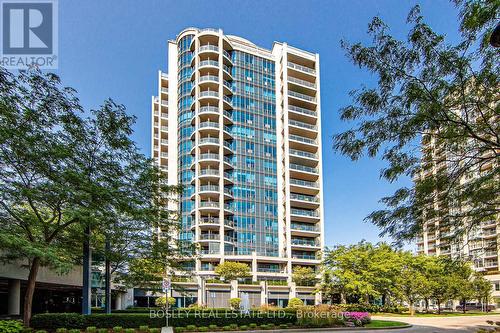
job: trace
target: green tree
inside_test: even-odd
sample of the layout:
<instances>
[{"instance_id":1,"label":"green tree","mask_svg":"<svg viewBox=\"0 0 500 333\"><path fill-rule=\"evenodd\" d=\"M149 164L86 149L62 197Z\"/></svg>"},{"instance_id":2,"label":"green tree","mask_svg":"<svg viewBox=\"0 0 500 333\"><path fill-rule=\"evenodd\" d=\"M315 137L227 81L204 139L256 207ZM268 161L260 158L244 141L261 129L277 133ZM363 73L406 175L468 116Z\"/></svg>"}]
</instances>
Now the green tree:
<instances>
[{"instance_id":1,"label":"green tree","mask_svg":"<svg viewBox=\"0 0 500 333\"><path fill-rule=\"evenodd\" d=\"M105 236L112 240L120 239L119 232L141 230L142 239L126 246L131 254L148 253L150 235L148 231L159 227L168 228L175 225L170 218L170 213L163 208L172 189L162 183L163 175L141 154L130 137L134 118L127 115L124 108L109 99L86 119L73 89L61 86L59 78L53 74L44 74L36 70L21 72L17 77L0 67L0 245L2 260L14 261L30 267L24 299L24 324L29 325L34 290L39 269L44 266L63 274L80 261L84 231L89 227L93 232L91 242L96 245Z\"/></svg>"},{"instance_id":2,"label":"green tree","mask_svg":"<svg viewBox=\"0 0 500 333\"><path fill-rule=\"evenodd\" d=\"M498 120L500 91L498 87L500 53L486 42L497 21L500 5L499 1L475 0L454 0L460 11L461 29L461 40L454 44L447 42L444 36L437 33L425 22L418 6L414 7L407 18L411 26L406 40L399 40L391 35L387 26L378 16L373 19L368 30L373 42L369 44L341 42L348 56L355 65L367 70L378 78L378 86L352 91L352 104L340 109L341 119L357 123L352 128L334 137L334 149L355 161L365 155L372 157L380 156L389 165L381 171L381 176L391 183L403 177L415 178L415 186L399 188L392 196L382 198L385 208L371 213L366 219L381 228L383 234L388 234L400 242L412 240L422 232L424 220L439 216L441 225L447 224L457 230L456 237L481 221L495 219L499 211L500 169L487 166L498 164L500 157L500 124ZM432 140L447 153L441 157L424 153L421 160L420 140ZM419 176L425 164L442 165L446 165L439 173L424 178ZM439 200L449 203L435 208L432 204L439 194Z\"/></svg>"},{"instance_id":3,"label":"green tree","mask_svg":"<svg viewBox=\"0 0 500 333\"><path fill-rule=\"evenodd\" d=\"M315 284L317 279L316 274L313 268L309 267L301 266L297 266L293 268L292 278L293 282L294 282L299 286L310 286Z\"/></svg>"},{"instance_id":4,"label":"green tree","mask_svg":"<svg viewBox=\"0 0 500 333\"><path fill-rule=\"evenodd\" d=\"M484 310L488 312L488 308L487 308L489 300L491 296L492 290L492 286L491 282L486 279L482 276L478 274L476 274L472 282L473 295L479 302L485 306Z\"/></svg>"},{"instance_id":5,"label":"green tree","mask_svg":"<svg viewBox=\"0 0 500 333\"><path fill-rule=\"evenodd\" d=\"M236 262L226 261L223 263L218 265L215 269L215 273L226 281L230 281L251 276L250 272L250 268L247 264Z\"/></svg>"},{"instance_id":6,"label":"green tree","mask_svg":"<svg viewBox=\"0 0 500 333\"><path fill-rule=\"evenodd\" d=\"M422 273L421 268L422 260L425 260L425 257L416 257L408 252L402 253L402 264L400 273L396 276L394 292L399 298L407 303L409 307L410 315L415 315L415 303L422 298L423 293L428 286L428 281L425 275Z\"/></svg>"}]
</instances>

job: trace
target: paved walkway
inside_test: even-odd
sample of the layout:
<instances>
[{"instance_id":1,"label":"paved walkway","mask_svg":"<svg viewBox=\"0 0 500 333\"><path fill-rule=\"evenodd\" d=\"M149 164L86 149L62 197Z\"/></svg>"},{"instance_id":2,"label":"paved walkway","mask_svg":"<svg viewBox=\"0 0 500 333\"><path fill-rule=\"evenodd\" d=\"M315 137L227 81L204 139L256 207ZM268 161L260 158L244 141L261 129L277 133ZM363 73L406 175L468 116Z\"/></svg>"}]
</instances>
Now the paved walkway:
<instances>
[{"instance_id":1,"label":"paved walkway","mask_svg":"<svg viewBox=\"0 0 500 333\"><path fill-rule=\"evenodd\" d=\"M489 320L494 321L500 321L500 315L488 315L484 316L466 316L444 317L384 317L374 316L373 319L387 320L391 320L404 322L414 325L411 328L394 330L387 330L388 332L397 333L413 332L422 333L441 333L445 332L450 333L465 333L476 332L479 328L488 327L492 327L485 322ZM369 330L357 331L359 332L370 332Z\"/></svg>"}]
</instances>

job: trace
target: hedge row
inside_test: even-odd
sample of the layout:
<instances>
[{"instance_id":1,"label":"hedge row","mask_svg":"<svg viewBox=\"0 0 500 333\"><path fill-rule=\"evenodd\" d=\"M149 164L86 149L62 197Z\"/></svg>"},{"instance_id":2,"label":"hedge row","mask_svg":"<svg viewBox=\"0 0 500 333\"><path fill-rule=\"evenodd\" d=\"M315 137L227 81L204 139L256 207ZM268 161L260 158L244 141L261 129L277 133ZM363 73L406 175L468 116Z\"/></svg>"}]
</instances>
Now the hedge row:
<instances>
[{"instance_id":1,"label":"hedge row","mask_svg":"<svg viewBox=\"0 0 500 333\"><path fill-rule=\"evenodd\" d=\"M82 329L91 326L102 328L111 328L116 326L120 326L126 328L135 328L146 325L153 328L158 328L164 326L166 319L161 317L151 318L149 314L99 314L83 315L75 313L46 313L33 316L31 323L32 327L39 329L48 329L53 330L59 328L77 328ZM268 324L273 324L277 325L291 323L296 323L297 319L295 314L282 312L275 315L271 314L260 314L252 313L247 315L234 313L228 316L214 316L195 314L183 314L182 317L176 316L169 319L169 324L175 327L192 325L201 326L216 325L220 327L226 326L231 324L244 325L255 324L259 325Z\"/></svg>"},{"instance_id":2,"label":"hedge row","mask_svg":"<svg viewBox=\"0 0 500 333\"><path fill-rule=\"evenodd\" d=\"M407 307L396 305L386 305L384 306L372 304L336 304L342 311L355 312L363 312L376 313L380 312L391 313L402 313L408 311Z\"/></svg>"}]
</instances>

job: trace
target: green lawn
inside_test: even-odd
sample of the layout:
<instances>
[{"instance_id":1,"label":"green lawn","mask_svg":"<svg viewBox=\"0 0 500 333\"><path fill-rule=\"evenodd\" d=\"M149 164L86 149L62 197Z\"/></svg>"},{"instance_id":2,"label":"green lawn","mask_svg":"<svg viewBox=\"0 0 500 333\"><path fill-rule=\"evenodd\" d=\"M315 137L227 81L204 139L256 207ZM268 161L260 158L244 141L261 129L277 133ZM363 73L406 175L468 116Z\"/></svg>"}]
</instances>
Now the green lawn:
<instances>
[{"instance_id":1,"label":"green lawn","mask_svg":"<svg viewBox=\"0 0 500 333\"><path fill-rule=\"evenodd\" d=\"M377 320L373 320L368 324L363 327L370 328L380 328L387 327L404 326L408 325L407 323L396 321Z\"/></svg>"},{"instance_id":2,"label":"green lawn","mask_svg":"<svg viewBox=\"0 0 500 333\"><path fill-rule=\"evenodd\" d=\"M443 317L466 316L470 316L491 315L500 315L500 313L498 312L466 312L465 314L461 312L444 312L440 314L434 313L417 313L413 316L416 317ZM372 314L375 316L394 317L410 317L410 314L408 313L394 314L396 313L376 313Z\"/></svg>"}]
</instances>

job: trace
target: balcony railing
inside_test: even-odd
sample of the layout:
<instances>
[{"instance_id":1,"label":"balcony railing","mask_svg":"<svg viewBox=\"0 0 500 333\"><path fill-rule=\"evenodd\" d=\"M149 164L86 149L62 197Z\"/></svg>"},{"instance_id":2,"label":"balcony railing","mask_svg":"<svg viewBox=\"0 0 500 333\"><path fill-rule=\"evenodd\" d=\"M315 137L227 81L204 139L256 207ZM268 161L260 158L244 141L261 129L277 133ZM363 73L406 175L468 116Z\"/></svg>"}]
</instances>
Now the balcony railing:
<instances>
[{"instance_id":1,"label":"balcony railing","mask_svg":"<svg viewBox=\"0 0 500 333\"><path fill-rule=\"evenodd\" d=\"M296 215L312 217L319 217L319 213L316 211L307 210L297 209L292 208L291 210L291 214Z\"/></svg>"},{"instance_id":2,"label":"balcony railing","mask_svg":"<svg viewBox=\"0 0 500 333\"><path fill-rule=\"evenodd\" d=\"M301 85L312 88L316 88L316 84L308 81L296 78L289 76L288 78L289 82L295 83Z\"/></svg>"},{"instance_id":3,"label":"balcony railing","mask_svg":"<svg viewBox=\"0 0 500 333\"><path fill-rule=\"evenodd\" d=\"M289 105L288 108L291 111L295 112L312 116L316 117L317 115L316 111L310 110L305 108L299 107L293 105Z\"/></svg>"},{"instance_id":4,"label":"balcony railing","mask_svg":"<svg viewBox=\"0 0 500 333\"><path fill-rule=\"evenodd\" d=\"M292 258L297 259L305 259L314 260L318 260L318 257L316 255L312 254L292 254Z\"/></svg>"},{"instance_id":5,"label":"balcony railing","mask_svg":"<svg viewBox=\"0 0 500 333\"><path fill-rule=\"evenodd\" d=\"M314 159L318 159L318 154L295 149L290 148L288 152L292 155L304 157Z\"/></svg>"},{"instance_id":6,"label":"balcony railing","mask_svg":"<svg viewBox=\"0 0 500 333\"><path fill-rule=\"evenodd\" d=\"M216 169L201 169L199 173L199 176L219 176L219 171Z\"/></svg>"},{"instance_id":7,"label":"balcony railing","mask_svg":"<svg viewBox=\"0 0 500 333\"><path fill-rule=\"evenodd\" d=\"M308 246L319 246L319 242L314 240L304 239L300 239L292 238L291 242L293 245Z\"/></svg>"},{"instance_id":8,"label":"balcony railing","mask_svg":"<svg viewBox=\"0 0 500 333\"><path fill-rule=\"evenodd\" d=\"M199 123L198 127L199 129L208 127L217 128L219 127L219 123L215 122L208 121L204 122Z\"/></svg>"},{"instance_id":9,"label":"balcony railing","mask_svg":"<svg viewBox=\"0 0 500 333\"><path fill-rule=\"evenodd\" d=\"M223 96L223 100L229 104L230 104L231 106L232 102L231 98L227 96Z\"/></svg>"},{"instance_id":10,"label":"balcony railing","mask_svg":"<svg viewBox=\"0 0 500 333\"><path fill-rule=\"evenodd\" d=\"M315 139L306 138L304 137L292 134L290 134L289 137L290 140L292 140L308 144L316 145L317 144L317 140Z\"/></svg>"},{"instance_id":11,"label":"balcony railing","mask_svg":"<svg viewBox=\"0 0 500 333\"><path fill-rule=\"evenodd\" d=\"M212 106L203 106L199 108L198 114L205 113L218 113L219 111L218 107Z\"/></svg>"},{"instance_id":12,"label":"balcony railing","mask_svg":"<svg viewBox=\"0 0 500 333\"><path fill-rule=\"evenodd\" d=\"M297 200L311 202L318 203L320 199L314 196L310 196L301 194L291 193L290 195L290 199L293 200Z\"/></svg>"},{"instance_id":13,"label":"balcony railing","mask_svg":"<svg viewBox=\"0 0 500 333\"><path fill-rule=\"evenodd\" d=\"M166 139L161 139L161 144L163 144L167 145L168 144L168 140Z\"/></svg>"},{"instance_id":14,"label":"balcony railing","mask_svg":"<svg viewBox=\"0 0 500 333\"><path fill-rule=\"evenodd\" d=\"M202 192L208 191L211 192L218 192L219 190L219 186L215 185L201 185L199 189L201 193Z\"/></svg>"},{"instance_id":15,"label":"balcony railing","mask_svg":"<svg viewBox=\"0 0 500 333\"><path fill-rule=\"evenodd\" d=\"M204 217L199 219L199 224L219 224L220 219L215 217Z\"/></svg>"},{"instance_id":16,"label":"balcony railing","mask_svg":"<svg viewBox=\"0 0 500 333\"><path fill-rule=\"evenodd\" d=\"M316 102L316 98L308 95L304 94L289 90L287 95L298 98L315 103Z\"/></svg>"},{"instance_id":17,"label":"balcony railing","mask_svg":"<svg viewBox=\"0 0 500 333\"><path fill-rule=\"evenodd\" d=\"M168 131L168 126L161 126L161 130L164 131Z\"/></svg>"},{"instance_id":18,"label":"balcony railing","mask_svg":"<svg viewBox=\"0 0 500 333\"><path fill-rule=\"evenodd\" d=\"M316 174L318 174L318 168L301 165L300 164L290 163L289 166L291 170L294 170L306 172Z\"/></svg>"},{"instance_id":19,"label":"balcony railing","mask_svg":"<svg viewBox=\"0 0 500 333\"><path fill-rule=\"evenodd\" d=\"M223 65L223 70L230 74L231 74L231 70L227 65Z\"/></svg>"},{"instance_id":20,"label":"balcony railing","mask_svg":"<svg viewBox=\"0 0 500 333\"><path fill-rule=\"evenodd\" d=\"M199 160L207 160L214 159L218 160L219 159L219 155L218 154L210 153L199 154Z\"/></svg>"},{"instance_id":21,"label":"balcony railing","mask_svg":"<svg viewBox=\"0 0 500 333\"><path fill-rule=\"evenodd\" d=\"M310 124L299 121L294 120L290 119L289 120L289 124L295 126L311 130L317 130L317 126L315 125Z\"/></svg>"},{"instance_id":22,"label":"balcony railing","mask_svg":"<svg viewBox=\"0 0 500 333\"><path fill-rule=\"evenodd\" d=\"M317 72L313 69L308 67L293 63L294 62L289 62L287 63L288 67L304 72L315 75L314 74Z\"/></svg>"},{"instance_id":23,"label":"balcony railing","mask_svg":"<svg viewBox=\"0 0 500 333\"><path fill-rule=\"evenodd\" d=\"M205 137L200 139L199 144L219 144L219 142L218 138L212 137Z\"/></svg>"},{"instance_id":24,"label":"balcony railing","mask_svg":"<svg viewBox=\"0 0 500 333\"><path fill-rule=\"evenodd\" d=\"M202 60L204 61L200 61L199 65L200 67L205 66L213 66L218 67L219 64L218 61L210 60Z\"/></svg>"},{"instance_id":25,"label":"balcony railing","mask_svg":"<svg viewBox=\"0 0 500 333\"><path fill-rule=\"evenodd\" d=\"M211 97L218 98L218 92L209 90L205 91L201 91L200 93L200 97Z\"/></svg>"},{"instance_id":26,"label":"balcony railing","mask_svg":"<svg viewBox=\"0 0 500 333\"><path fill-rule=\"evenodd\" d=\"M317 226L313 225L302 224L292 223L291 225L291 229L305 231L318 232L319 230L319 228Z\"/></svg>"},{"instance_id":27,"label":"balcony railing","mask_svg":"<svg viewBox=\"0 0 500 333\"><path fill-rule=\"evenodd\" d=\"M198 207L201 208L219 208L219 202L207 201L201 201Z\"/></svg>"},{"instance_id":28,"label":"balcony railing","mask_svg":"<svg viewBox=\"0 0 500 333\"><path fill-rule=\"evenodd\" d=\"M319 183L317 182L306 181L292 178L290 178L290 184L293 185L303 186L315 188L319 188Z\"/></svg>"},{"instance_id":29,"label":"balcony railing","mask_svg":"<svg viewBox=\"0 0 500 333\"><path fill-rule=\"evenodd\" d=\"M200 77L199 76L198 83L200 83L208 81L213 81L218 82L219 78L218 76L212 75L205 75Z\"/></svg>"},{"instance_id":30,"label":"balcony railing","mask_svg":"<svg viewBox=\"0 0 500 333\"><path fill-rule=\"evenodd\" d=\"M199 52L210 51L218 52L219 50L219 48L217 46L213 45L204 45L199 47Z\"/></svg>"},{"instance_id":31,"label":"balcony railing","mask_svg":"<svg viewBox=\"0 0 500 333\"><path fill-rule=\"evenodd\" d=\"M279 268L265 267L257 267L257 272L275 273L284 273L284 270Z\"/></svg>"},{"instance_id":32,"label":"balcony railing","mask_svg":"<svg viewBox=\"0 0 500 333\"><path fill-rule=\"evenodd\" d=\"M218 234L200 234L199 237L200 240L218 240L220 239L220 235Z\"/></svg>"}]
</instances>

